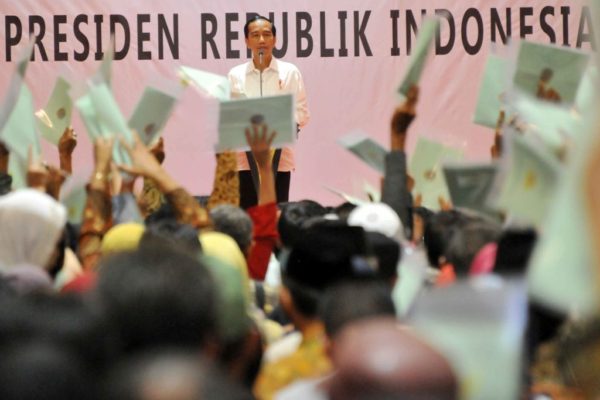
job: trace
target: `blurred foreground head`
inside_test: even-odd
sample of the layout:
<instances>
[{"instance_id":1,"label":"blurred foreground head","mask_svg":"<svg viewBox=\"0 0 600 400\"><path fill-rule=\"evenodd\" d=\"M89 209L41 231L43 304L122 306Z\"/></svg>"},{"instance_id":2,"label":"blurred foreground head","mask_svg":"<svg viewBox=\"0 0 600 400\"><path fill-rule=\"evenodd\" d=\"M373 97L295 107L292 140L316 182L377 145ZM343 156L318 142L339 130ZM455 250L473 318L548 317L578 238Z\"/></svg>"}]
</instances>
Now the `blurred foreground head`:
<instances>
[{"instance_id":1,"label":"blurred foreground head","mask_svg":"<svg viewBox=\"0 0 600 400\"><path fill-rule=\"evenodd\" d=\"M207 361L196 355L173 351L162 351L154 353L150 353L130 359L115 369L109 378L107 388L106 398L110 400L208 400L212 399L227 400L243 400L252 398L250 394L220 373Z\"/></svg>"},{"instance_id":2,"label":"blurred foreground head","mask_svg":"<svg viewBox=\"0 0 600 400\"><path fill-rule=\"evenodd\" d=\"M447 360L434 349L405 329L399 326L394 318L382 318L362 321L349 325L336 337L332 353L332 360L337 370L329 384L330 400L389 400L393 399L414 400L436 399L441 400L451 400L457 398L458 387L456 378Z\"/></svg>"},{"instance_id":3,"label":"blurred foreground head","mask_svg":"<svg viewBox=\"0 0 600 400\"><path fill-rule=\"evenodd\" d=\"M103 259L99 269L99 276L96 292L97 298L117 331L122 342L124 351L128 352L160 347L172 347L199 350L213 337L216 327L216 301L215 284L207 268L195 258L184 252L177 251L173 246L156 244L152 249L146 246L132 252L122 252Z\"/></svg>"}]
</instances>

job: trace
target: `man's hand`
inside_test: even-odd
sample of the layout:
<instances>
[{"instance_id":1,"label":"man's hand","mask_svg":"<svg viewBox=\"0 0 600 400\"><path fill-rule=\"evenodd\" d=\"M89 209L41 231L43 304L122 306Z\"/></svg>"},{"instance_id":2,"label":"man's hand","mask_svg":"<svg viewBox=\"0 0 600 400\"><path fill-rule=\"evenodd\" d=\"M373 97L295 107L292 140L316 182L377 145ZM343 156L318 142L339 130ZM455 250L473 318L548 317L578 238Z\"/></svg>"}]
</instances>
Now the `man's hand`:
<instances>
[{"instance_id":1,"label":"man's hand","mask_svg":"<svg viewBox=\"0 0 600 400\"><path fill-rule=\"evenodd\" d=\"M122 146L128 153L131 159L131 165L118 165L119 169L129 174L136 176L140 176L152 178L163 170L156 157L152 154L139 137L136 132L132 132L133 142L131 146L122 139L119 140Z\"/></svg>"},{"instance_id":2,"label":"man's hand","mask_svg":"<svg viewBox=\"0 0 600 400\"><path fill-rule=\"evenodd\" d=\"M409 90L405 102L395 110L391 122L391 150L404 151L406 135L408 128L414 119L416 114L416 104L418 100L419 88L413 85Z\"/></svg>"},{"instance_id":3,"label":"man's hand","mask_svg":"<svg viewBox=\"0 0 600 400\"><path fill-rule=\"evenodd\" d=\"M277 133L274 131L268 135L268 126L264 124L259 125L253 124L251 129L247 128L245 132L247 142L256 161L259 168L271 168L271 145Z\"/></svg>"},{"instance_id":4,"label":"man's hand","mask_svg":"<svg viewBox=\"0 0 600 400\"><path fill-rule=\"evenodd\" d=\"M164 170L155 157L148 149L141 140L135 131L132 131L133 141L132 145L127 144L124 140L121 139L121 144L128 153L131 159L131 165L118 165L119 169L133 176L141 176L154 180L162 193L168 193L180 187L178 183Z\"/></svg>"},{"instance_id":5,"label":"man's hand","mask_svg":"<svg viewBox=\"0 0 600 400\"><path fill-rule=\"evenodd\" d=\"M114 142L114 137L106 138L100 137L95 140L94 145L94 155L95 165L93 174L90 183L90 188L98 190L107 190L108 176L112 157Z\"/></svg>"},{"instance_id":6,"label":"man's hand","mask_svg":"<svg viewBox=\"0 0 600 400\"><path fill-rule=\"evenodd\" d=\"M71 127L67 127L59 140L58 146L59 154L62 156L71 156L77 144L77 135Z\"/></svg>"},{"instance_id":7,"label":"man's hand","mask_svg":"<svg viewBox=\"0 0 600 400\"><path fill-rule=\"evenodd\" d=\"M47 171L48 175L46 187L46 193L48 194L58 201L60 197L60 190L63 184L66 179L67 175L63 170L51 165L47 165Z\"/></svg>"},{"instance_id":8,"label":"man's hand","mask_svg":"<svg viewBox=\"0 0 600 400\"><path fill-rule=\"evenodd\" d=\"M162 164L165 158L164 140L161 136L158 141L150 148L150 152L151 152L160 164Z\"/></svg>"},{"instance_id":9,"label":"man's hand","mask_svg":"<svg viewBox=\"0 0 600 400\"><path fill-rule=\"evenodd\" d=\"M72 154L77 144L77 135L71 127L67 127L59 140L58 147L60 164L60 168L64 171L70 174L72 173Z\"/></svg>"}]
</instances>

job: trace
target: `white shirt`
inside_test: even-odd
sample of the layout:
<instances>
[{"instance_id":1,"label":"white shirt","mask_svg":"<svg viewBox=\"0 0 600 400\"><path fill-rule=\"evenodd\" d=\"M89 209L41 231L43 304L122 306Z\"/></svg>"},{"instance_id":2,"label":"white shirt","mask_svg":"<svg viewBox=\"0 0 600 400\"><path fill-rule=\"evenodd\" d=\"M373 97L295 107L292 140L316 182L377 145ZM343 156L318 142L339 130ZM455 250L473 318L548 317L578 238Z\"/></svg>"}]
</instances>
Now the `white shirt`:
<instances>
[{"instance_id":1,"label":"white shirt","mask_svg":"<svg viewBox=\"0 0 600 400\"><path fill-rule=\"evenodd\" d=\"M262 95L261 91L261 74L252 61L237 66L231 69L228 76L230 82L232 98L248 98L286 94L291 94L295 95L296 106L295 117L296 121L301 128L308 123L310 116L308 108L304 83L300 72L296 65L272 58L270 65L262 72ZM283 148L278 170L284 172L291 171L295 168L293 153L290 148ZM249 170L246 155L238 152L238 170Z\"/></svg>"}]
</instances>

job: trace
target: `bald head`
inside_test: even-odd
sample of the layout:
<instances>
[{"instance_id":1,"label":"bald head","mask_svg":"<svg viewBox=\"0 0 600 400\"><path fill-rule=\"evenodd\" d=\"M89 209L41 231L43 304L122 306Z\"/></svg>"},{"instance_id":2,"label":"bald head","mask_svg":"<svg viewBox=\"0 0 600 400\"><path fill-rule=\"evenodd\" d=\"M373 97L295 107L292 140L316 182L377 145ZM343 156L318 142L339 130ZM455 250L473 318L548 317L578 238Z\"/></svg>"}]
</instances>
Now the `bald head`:
<instances>
[{"instance_id":1,"label":"bald head","mask_svg":"<svg viewBox=\"0 0 600 400\"><path fill-rule=\"evenodd\" d=\"M379 318L359 322L348 326L336 337L332 353L332 360L338 371L331 380L329 390L331 400L347 399L351 400L374 399L379 400L400 398L409 400L432 399L457 399L457 385L455 375L446 359L426 343L399 326L394 318Z\"/></svg>"}]
</instances>

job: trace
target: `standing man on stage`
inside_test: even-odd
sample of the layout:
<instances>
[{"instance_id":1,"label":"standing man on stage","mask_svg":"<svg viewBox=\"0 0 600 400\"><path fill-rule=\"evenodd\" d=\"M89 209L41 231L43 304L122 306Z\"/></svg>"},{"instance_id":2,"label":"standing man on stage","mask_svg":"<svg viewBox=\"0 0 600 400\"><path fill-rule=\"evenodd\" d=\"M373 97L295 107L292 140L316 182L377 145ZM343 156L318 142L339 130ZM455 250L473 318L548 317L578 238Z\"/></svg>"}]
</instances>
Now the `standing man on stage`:
<instances>
[{"instance_id":1,"label":"standing man on stage","mask_svg":"<svg viewBox=\"0 0 600 400\"><path fill-rule=\"evenodd\" d=\"M304 84L301 74L295 65L274 58L272 53L276 42L276 28L271 20L262 16L256 16L247 21L244 27L244 33L246 45L252 52L252 60L232 68L228 75L231 86L231 98L247 98L269 96L284 94L294 94L296 103L295 118L299 129L305 126L309 119L309 114ZM257 197L259 181L257 168L251 153L238 153L238 166L240 182L240 206L244 209L257 204ZM278 202L284 202L288 201L291 174L295 167L293 153L288 147L275 151L273 158L273 166L276 171L276 193Z\"/></svg>"}]
</instances>

